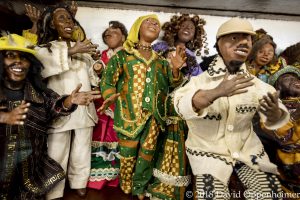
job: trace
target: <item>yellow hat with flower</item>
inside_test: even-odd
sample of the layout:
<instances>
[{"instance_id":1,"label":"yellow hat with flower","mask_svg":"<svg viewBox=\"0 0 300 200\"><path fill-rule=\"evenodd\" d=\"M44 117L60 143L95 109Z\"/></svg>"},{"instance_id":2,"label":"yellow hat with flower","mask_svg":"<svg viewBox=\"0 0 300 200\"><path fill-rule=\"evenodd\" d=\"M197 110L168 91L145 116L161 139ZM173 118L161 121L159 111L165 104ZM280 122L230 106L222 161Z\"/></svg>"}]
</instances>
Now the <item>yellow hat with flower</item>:
<instances>
[{"instance_id":1,"label":"yellow hat with flower","mask_svg":"<svg viewBox=\"0 0 300 200\"><path fill-rule=\"evenodd\" d=\"M123 45L124 49L128 52L132 52L132 48L139 42L139 33L140 27L143 21L150 18L154 18L155 19L160 23L158 18L156 14L149 14L151 15L147 15L139 17L134 23L131 28L128 35L126 40Z\"/></svg>"},{"instance_id":2,"label":"yellow hat with flower","mask_svg":"<svg viewBox=\"0 0 300 200\"><path fill-rule=\"evenodd\" d=\"M17 51L26 52L34 55L37 52L33 49L33 45L30 41L23 37L19 35L15 34L10 34L0 38L0 51L5 50L13 50Z\"/></svg>"}]
</instances>

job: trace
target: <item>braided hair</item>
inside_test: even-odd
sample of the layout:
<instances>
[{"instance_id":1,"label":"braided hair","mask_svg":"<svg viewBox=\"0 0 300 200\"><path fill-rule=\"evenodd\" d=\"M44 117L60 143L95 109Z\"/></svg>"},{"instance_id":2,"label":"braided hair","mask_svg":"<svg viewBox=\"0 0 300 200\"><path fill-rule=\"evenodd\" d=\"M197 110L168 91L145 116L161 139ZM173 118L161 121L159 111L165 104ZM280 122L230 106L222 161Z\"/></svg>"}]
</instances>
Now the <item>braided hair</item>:
<instances>
[{"instance_id":1,"label":"braided hair","mask_svg":"<svg viewBox=\"0 0 300 200\"><path fill-rule=\"evenodd\" d=\"M38 33L37 31L38 39L38 45L46 45L51 41L59 39L58 31L50 27L53 16L54 11L60 8L65 9L70 15L71 16L75 26L78 26L82 31L84 35L84 40L85 38L85 34L83 29L80 25L78 21L76 20L72 14L68 5L63 3L61 3L54 6L48 6L41 15L41 16L38 22Z\"/></svg>"},{"instance_id":2,"label":"braided hair","mask_svg":"<svg viewBox=\"0 0 300 200\"><path fill-rule=\"evenodd\" d=\"M183 14L179 16L177 15L172 16L170 22L165 22L161 29L165 31L163 38L163 40L167 42L169 46L175 46L175 44L178 39L178 32L180 28L180 25L185 21L192 21L195 27L195 34L193 39L186 44L186 47L192 51L196 52L196 55L200 55L201 53L202 48L204 47L204 54L208 54L208 46L207 42L206 33L204 29L204 25L206 24L206 21L198 16L198 15L191 16L188 14Z\"/></svg>"}]
</instances>

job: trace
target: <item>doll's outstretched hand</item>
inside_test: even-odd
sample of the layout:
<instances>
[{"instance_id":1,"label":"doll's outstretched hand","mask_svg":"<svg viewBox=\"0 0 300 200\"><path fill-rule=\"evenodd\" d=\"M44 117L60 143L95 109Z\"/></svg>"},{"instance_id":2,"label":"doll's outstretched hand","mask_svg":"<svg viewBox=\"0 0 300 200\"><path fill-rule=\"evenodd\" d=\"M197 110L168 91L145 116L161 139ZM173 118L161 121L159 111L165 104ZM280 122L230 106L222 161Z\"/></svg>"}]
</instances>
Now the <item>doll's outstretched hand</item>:
<instances>
[{"instance_id":1,"label":"doll's outstretched hand","mask_svg":"<svg viewBox=\"0 0 300 200\"><path fill-rule=\"evenodd\" d=\"M79 84L75 90L74 89L70 96L72 105L73 104L80 105L87 105L92 102L96 99L97 99L101 98L101 94L100 91L96 91L80 92L79 91L82 86L82 84Z\"/></svg>"},{"instance_id":2,"label":"doll's outstretched hand","mask_svg":"<svg viewBox=\"0 0 300 200\"><path fill-rule=\"evenodd\" d=\"M8 112L1 112L1 109L0 112L0 123L2 123L12 125L23 125L24 123L25 118L26 120L28 110L29 110L30 103L27 103L23 100L20 105L13 109L12 111Z\"/></svg>"},{"instance_id":3,"label":"doll's outstretched hand","mask_svg":"<svg viewBox=\"0 0 300 200\"><path fill-rule=\"evenodd\" d=\"M93 102L93 100L101 98L101 96L100 91L78 92L82 86L82 84L79 84L76 88L76 89L72 91L71 95L66 98L63 103L63 106L68 109L72 109L71 108L73 104L80 105L89 105L89 103Z\"/></svg>"},{"instance_id":4,"label":"doll's outstretched hand","mask_svg":"<svg viewBox=\"0 0 300 200\"><path fill-rule=\"evenodd\" d=\"M100 114L103 114L107 107L114 103L120 95L120 93L116 93L118 94L114 94L105 100L102 105L97 111L98 112L100 112Z\"/></svg>"},{"instance_id":5,"label":"doll's outstretched hand","mask_svg":"<svg viewBox=\"0 0 300 200\"><path fill-rule=\"evenodd\" d=\"M264 98L260 100L259 105L260 103L259 110L259 111L263 113L267 118L267 122L272 123L276 123L281 117L283 113L283 112L279 107L278 101L279 97L279 92L275 92L274 94L268 92L266 96L265 94L263 97Z\"/></svg>"}]
</instances>

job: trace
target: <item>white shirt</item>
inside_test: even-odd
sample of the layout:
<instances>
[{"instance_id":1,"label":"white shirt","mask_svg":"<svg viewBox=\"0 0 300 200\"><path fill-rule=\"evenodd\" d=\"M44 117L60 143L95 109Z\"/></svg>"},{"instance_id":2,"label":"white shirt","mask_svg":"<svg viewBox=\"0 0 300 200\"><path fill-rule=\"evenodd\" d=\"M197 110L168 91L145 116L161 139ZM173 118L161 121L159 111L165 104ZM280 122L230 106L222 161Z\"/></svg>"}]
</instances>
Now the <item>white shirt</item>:
<instances>
[{"instance_id":1,"label":"white shirt","mask_svg":"<svg viewBox=\"0 0 300 200\"><path fill-rule=\"evenodd\" d=\"M89 54L85 54L79 53L72 56L68 56L68 47L65 41L51 41L51 52L49 52L47 48L41 48L37 49L37 56L43 64L45 68L42 70L42 74L43 78L48 78L48 82L47 87L48 87L56 92L60 95L70 95L71 93L77 86L80 82L82 85L80 91L91 91L91 85L95 85L99 84L99 80L97 76L92 67L93 60ZM52 123L51 127L54 128L49 130L50 133L55 133L70 130L89 127L94 126L98 119L97 118L95 107L93 103L91 103L87 106L80 106L68 117L64 117L60 118ZM74 45L75 43L70 44Z\"/></svg>"}]
</instances>

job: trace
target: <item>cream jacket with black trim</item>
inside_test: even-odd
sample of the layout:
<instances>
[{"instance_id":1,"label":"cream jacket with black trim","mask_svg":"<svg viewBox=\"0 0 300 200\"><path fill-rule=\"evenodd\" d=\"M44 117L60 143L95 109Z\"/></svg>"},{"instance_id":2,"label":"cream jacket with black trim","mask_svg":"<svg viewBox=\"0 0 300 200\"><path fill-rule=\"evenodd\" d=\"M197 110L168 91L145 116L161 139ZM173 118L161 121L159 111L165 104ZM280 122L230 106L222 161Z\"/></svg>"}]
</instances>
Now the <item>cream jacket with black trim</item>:
<instances>
[{"instance_id":1,"label":"cream jacket with black trim","mask_svg":"<svg viewBox=\"0 0 300 200\"><path fill-rule=\"evenodd\" d=\"M253 132L252 119L258 108L260 99L269 92L274 93L275 89L271 86L263 82L256 77L253 79L254 85L248 88L248 92L228 97L222 97L217 99L209 106L198 113L194 112L192 105L192 98L196 91L200 89L206 90L216 88L225 77L226 67L221 57L217 57L206 71L198 76L192 77L189 83L176 91L174 101L175 109L182 118L186 120L189 128L188 138L186 142L187 153L194 175L205 174L210 174L224 183L227 184L235 163L238 161L242 162L254 169L277 174L277 167L269 161L269 159L263 148L263 146L257 135ZM280 101L279 106L284 112L282 118L275 124L271 126L264 125L269 129L276 129L287 123L289 119L289 114L284 105ZM238 73L248 73L243 63ZM261 113L259 113L263 122L266 122L266 117ZM229 78L232 78L236 75L230 75Z\"/></svg>"}]
</instances>

